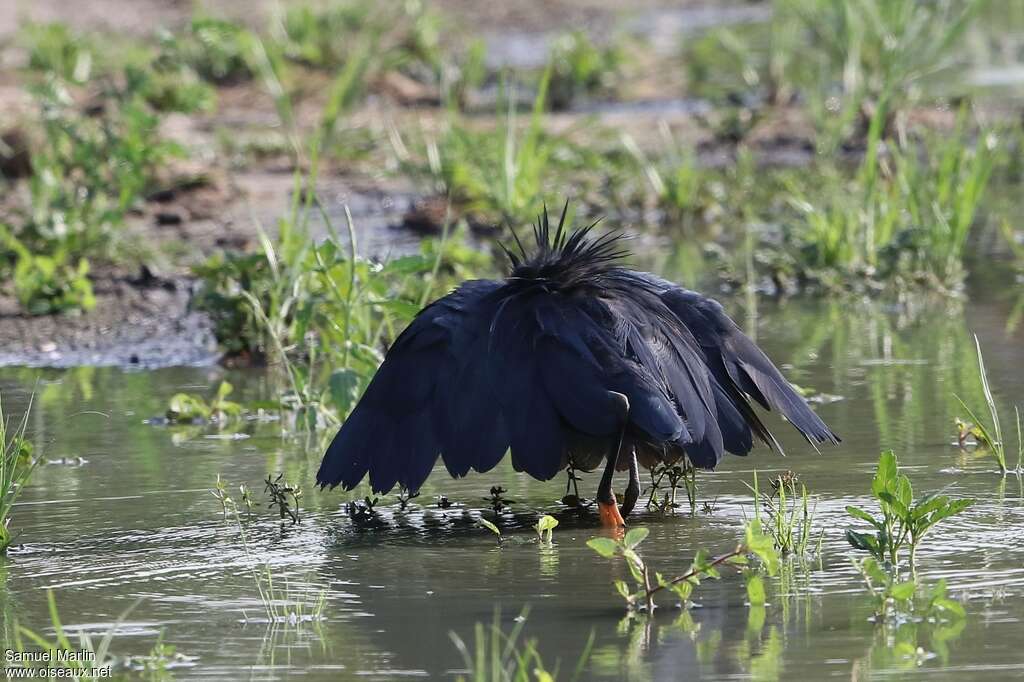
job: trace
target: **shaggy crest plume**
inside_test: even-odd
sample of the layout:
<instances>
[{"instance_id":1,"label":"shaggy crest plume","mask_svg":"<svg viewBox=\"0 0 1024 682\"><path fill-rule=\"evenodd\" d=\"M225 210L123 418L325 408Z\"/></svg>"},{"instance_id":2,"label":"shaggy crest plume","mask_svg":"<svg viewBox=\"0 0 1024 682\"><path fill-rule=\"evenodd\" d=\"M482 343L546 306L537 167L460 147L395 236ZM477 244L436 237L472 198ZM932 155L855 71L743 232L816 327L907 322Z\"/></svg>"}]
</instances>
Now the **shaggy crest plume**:
<instances>
[{"instance_id":1,"label":"shaggy crest plume","mask_svg":"<svg viewBox=\"0 0 1024 682\"><path fill-rule=\"evenodd\" d=\"M514 280L534 280L557 286L570 287L581 282L588 282L619 267L618 263L630 253L620 246L626 236L621 232L616 231L595 237L590 236L600 220L575 230L566 229L568 202L566 202L556 227L553 231L546 205L533 228L534 244L530 249L512 232L519 253L500 245L510 261L511 269L509 279Z\"/></svg>"}]
</instances>

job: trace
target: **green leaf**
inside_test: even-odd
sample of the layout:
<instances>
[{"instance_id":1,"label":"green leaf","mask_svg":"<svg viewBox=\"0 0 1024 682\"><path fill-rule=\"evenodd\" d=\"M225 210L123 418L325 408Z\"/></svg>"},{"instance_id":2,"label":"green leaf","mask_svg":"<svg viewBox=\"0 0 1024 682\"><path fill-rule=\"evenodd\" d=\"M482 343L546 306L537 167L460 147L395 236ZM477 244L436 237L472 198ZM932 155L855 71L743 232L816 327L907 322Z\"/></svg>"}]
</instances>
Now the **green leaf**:
<instances>
[{"instance_id":1,"label":"green leaf","mask_svg":"<svg viewBox=\"0 0 1024 682\"><path fill-rule=\"evenodd\" d=\"M478 521L479 525L489 530L493 533L500 538L502 534L500 530L496 525L484 518L480 518Z\"/></svg>"},{"instance_id":2,"label":"green leaf","mask_svg":"<svg viewBox=\"0 0 1024 682\"><path fill-rule=\"evenodd\" d=\"M913 503L913 494L911 482L907 476L901 474L897 476L896 487L896 497L899 501L902 509L901 518L909 518L909 511Z\"/></svg>"},{"instance_id":3,"label":"green leaf","mask_svg":"<svg viewBox=\"0 0 1024 682\"><path fill-rule=\"evenodd\" d=\"M938 597L933 600L933 605L938 608L960 618L966 617L966 612L962 604L955 600L945 597Z\"/></svg>"},{"instance_id":4,"label":"green leaf","mask_svg":"<svg viewBox=\"0 0 1024 682\"><path fill-rule=\"evenodd\" d=\"M672 592L678 596L681 601L685 602L691 598L694 587L693 583L686 580L670 585L669 588Z\"/></svg>"},{"instance_id":5,"label":"green leaf","mask_svg":"<svg viewBox=\"0 0 1024 682\"><path fill-rule=\"evenodd\" d=\"M766 593L764 583L762 577L758 572L751 570L746 570L744 574L746 585L747 597L751 606L763 606L766 602Z\"/></svg>"},{"instance_id":6,"label":"green leaf","mask_svg":"<svg viewBox=\"0 0 1024 682\"><path fill-rule=\"evenodd\" d=\"M876 559L872 558L866 558L860 564L861 570L874 582L878 584L886 584L889 580L889 578Z\"/></svg>"},{"instance_id":7,"label":"green leaf","mask_svg":"<svg viewBox=\"0 0 1024 682\"><path fill-rule=\"evenodd\" d=\"M606 558L613 558L621 545L617 542L609 538L593 538L587 541L588 546L602 556Z\"/></svg>"},{"instance_id":8,"label":"green leaf","mask_svg":"<svg viewBox=\"0 0 1024 682\"><path fill-rule=\"evenodd\" d=\"M917 587L917 584L913 581L907 581L907 582L896 584L890 588L889 593L893 598L899 601L906 601L913 597Z\"/></svg>"},{"instance_id":9,"label":"green leaf","mask_svg":"<svg viewBox=\"0 0 1024 682\"><path fill-rule=\"evenodd\" d=\"M627 532L623 541L626 546L631 549L634 549L648 537L650 531L646 528L640 527L631 529Z\"/></svg>"},{"instance_id":10,"label":"green leaf","mask_svg":"<svg viewBox=\"0 0 1024 682\"><path fill-rule=\"evenodd\" d=\"M846 539L853 548L863 551L867 551L877 555L878 552L878 541L874 536L867 534L858 532L851 530L846 530Z\"/></svg>"},{"instance_id":11,"label":"green leaf","mask_svg":"<svg viewBox=\"0 0 1024 682\"><path fill-rule=\"evenodd\" d=\"M871 514L857 507L847 506L845 509L850 516L868 522L877 528L881 528L881 522L877 521Z\"/></svg>"},{"instance_id":12,"label":"green leaf","mask_svg":"<svg viewBox=\"0 0 1024 682\"><path fill-rule=\"evenodd\" d=\"M890 490L897 474L898 469L896 456L892 450L886 450L881 453L875 476L872 482L872 491L878 497L880 493Z\"/></svg>"},{"instance_id":13,"label":"green leaf","mask_svg":"<svg viewBox=\"0 0 1024 682\"><path fill-rule=\"evenodd\" d=\"M358 397L358 390L360 382L360 376L354 369L344 368L333 371L328 380L328 394L331 402L341 415L347 415Z\"/></svg>"},{"instance_id":14,"label":"green leaf","mask_svg":"<svg viewBox=\"0 0 1024 682\"><path fill-rule=\"evenodd\" d=\"M628 600L632 596L628 586L625 581L619 580L615 580L614 585L619 594L624 598Z\"/></svg>"},{"instance_id":15,"label":"green leaf","mask_svg":"<svg viewBox=\"0 0 1024 682\"><path fill-rule=\"evenodd\" d=\"M559 525L558 520L549 515L543 515L538 521L533 528L539 533L552 530Z\"/></svg>"},{"instance_id":16,"label":"green leaf","mask_svg":"<svg viewBox=\"0 0 1024 682\"><path fill-rule=\"evenodd\" d=\"M233 392L233 385L226 381L222 381L219 386L217 391L216 398L217 402L222 401Z\"/></svg>"}]
</instances>

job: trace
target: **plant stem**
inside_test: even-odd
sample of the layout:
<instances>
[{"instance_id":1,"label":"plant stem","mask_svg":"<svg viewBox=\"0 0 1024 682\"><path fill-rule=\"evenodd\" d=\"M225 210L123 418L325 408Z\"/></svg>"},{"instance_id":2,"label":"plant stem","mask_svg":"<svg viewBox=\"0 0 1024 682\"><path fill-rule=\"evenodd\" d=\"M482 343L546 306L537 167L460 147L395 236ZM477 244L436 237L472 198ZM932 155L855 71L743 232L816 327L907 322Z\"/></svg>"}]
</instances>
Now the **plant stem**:
<instances>
[{"instance_id":1,"label":"plant stem","mask_svg":"<svg viewBox=\"0 0 1024 682\"><path fill-rule=\"evenodd\" d=\"M659 591L665 588L679 583L688 580L709 568L715 567L725 562L734 557L745 554L747 550L745 545L737 545L735 550L719 556L714 559L702 569L694 569L682 575L669 580L654 588L650 588L649 584L645 585L646 593L646 597L649 603L653 603L653 595ZM645 580L647 579L645 566Z\"/></svg>"}]
</instances>

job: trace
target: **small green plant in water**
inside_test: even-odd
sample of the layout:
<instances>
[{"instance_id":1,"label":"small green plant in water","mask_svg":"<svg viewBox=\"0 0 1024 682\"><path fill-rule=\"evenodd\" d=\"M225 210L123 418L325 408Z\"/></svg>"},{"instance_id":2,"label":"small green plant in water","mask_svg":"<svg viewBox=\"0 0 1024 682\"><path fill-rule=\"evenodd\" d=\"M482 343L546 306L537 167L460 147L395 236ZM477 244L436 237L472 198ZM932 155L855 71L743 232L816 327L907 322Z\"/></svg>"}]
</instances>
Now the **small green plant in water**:
<instances>
[{"instance_id":1,"label":"small green plant in water","mask_svg":"<svg viewBox=\"0 0 1024 682\"><path fill-rule=\"evenodd\" d=\"M615 580L615 588L625 601L629 612L644 610L651 615L656 607L655 594L668 590L678 597L684 605L690 604L693 592L703 579L720 579L719 566L728 565L738 568L744 575L748 600L752 606L763 606L767 599L761 571L751 565L747 555L755 555L768 575L775 575L779 566L779 555L771 537L763 532L759 520L747 522L744 539L733 550L714 557L705 549L698 550L688 570L679 576L668 578L650 568L637 550L650 532L645 528L633 528L622 539L614 539L605 537L593 538L586 544L606 559L620 556L625 560L633 581L632 587L624 580Z\"/></svg>"},{"instance_id":2,"label":"small green plant in water","mask_svg":"<svg viewBox=\"0 0 1024 682\"><path fill-rule=\"evenodd\" d=\"M216 394L209 402L197 395L181 393L174 395L169 402L166 414L168 421L172 423L189 423L204 422L223 423L230 419L239 417L242 413L241 405L226 399L233 391L233 387L230 383L222 381L218 387Z\"/></svg>"},{"instance_id":3,"label":"small green plant in water","mask_svg":"<svg viewBox=\"0 0 1024 682\"><path fill-rule=\"evenodd\" d=\"M14 504L39 462L39 458L33 455L33 445L24 437L30 406L26 410L20 422L13 429L3 413L2 403L0 403L0 556L4 555L15 539L10 529L11 512Z\"/></svg>"},{"instance_id":4,"label":"small green plant in water","mask_svg":"<svg viewBox=\"0 0 1024 682\"><path fill-rule=\"evenodd\" d=\"M979 376L989 418L988 425L974 413L961 397L954 395L974 423L969 425L958 419L958 439L962 447L966 439L965 430L967 434L974 435L979 445L991 453L1003 475L1011 471L1008 467L1005 442L998 409L990 386L979 340L975 334L974 338L977 354ZM1017 466L1012 471L1019 475L1024 474L1024 438L1019 408L1015 407L1018 448Z\"/></svg>"},{"instance_id":5,"label":"small green plant in water","mask_svg":"<svg viewBox=\"0 0 1024 682\"><path fill-rule=\"evenodd\" d=\"M815 510L810 506L808 493L806 487L793 472L788 471L770 480L772 489L770 493L760 491L757 472L754 471L754 486L746 486L754 493L755 507L755 518L764 523L764 527L773 540L777 549L784 555L793 554L804 556L809 549ZM762 511L767 518L762 519Z\"/></svg>"},{"instance_id":6,"label":"small green plant in water","mask_svg":"<svg viewBox=\"0 0 1024 682\"><path fill-rule=\"evenodd\" d=\"M504 538L500 529L497 525L486 519L482 518L476 520L479 526L488 530L495 535L499 546L502 545Z\"/></svg>"},{"instance_id":7,"label":"small green plant in water","mask_svg":"<svg viewBox=\"0 0 1024 682\"><path fill-rule=\"evenodd\" d=\"M881 453L875 476L872 481L872 492L879 505L881 516L877 517L859 507L847 506L846 511L855 518L869 523L875 528L874 534L859 532L851 529L846 532L847 541L856 549L869 552L876 561L888 564L894 572L898 569L900 551L909 548L909 561L913 570L919 544L928 532L941 521L962 512L974 503L974 499L953 499L933 492L915 501L912 486L908 477L899 473L897 459L892 450Z\"/></svg>"},{"instance_id":8,"label":"small green plant in water","mask_svg":"<svg viewBox=\"0 0 1024 682\"><path fill-rule=\"evenodd\" d=\"M274 478L268 475L265 481L265 492L270 499L267 505L271 508L277 508L280 520L290 519L292 524L300 523L300 515L299 500L303 494L300 486L283 481L283 473Z\"/></svg>"},{"instance_id":9,"label":"small green plant in water","mask_svg":"<svg viewBox=\"0 0 1024 682\"><path fill-rule=\"evenodd\" d=\"M236 509L234 501L228 493L226 482L222 480L221 476L219 473L214 486L210 491L211 495L218 501L221 506L222 514L226 520L228 511Z\"/></svg>"},{"instance_id":10,"label":"small green plant in water","mask_svg":"<svg viewBox=\"0 0 1024 682\"><path fill-rule=\"evenodd\" d=\"M557 519L549 515L543 515L533 527L538 536L538 540L541 545L552 546L553 530L559 523Z\"/></svg>"},{"instance_id":11,"label":"small green plant in water","mask_svg":"<svg viewBox=\"0 0 1024 682\"><path fill-rule=\"evenodd\" d=\"M522 633L530 612L527 606L520 613L510 631L506 632L502 629L500 613L496 611L490 627L478 622L474 627L474 638L469 644L453 631L448 634L463 660L465 671L457 674L455 679L464 682L552 682L556 679L567 679L559 677L557 665L553 671L548 669L538 651L536 641L531 638L520 643ZM594 636L592 631L568 680L574 681L580 678L593 646Z\"/></svg>"},{"instance_id":12,"label":"small green plant in water","mask_svg":"<svg viewBox=\"0 0 1024 682\"><path fill-rule=\"evenodd\" d=\"M869 557L853 563L864 580L867 589L872 596L874 604L874 619L876 623L886 624L908 618L956 620L964 618L966 614L962 605L947 595L947 583L943 578L937 582L930 589L923 587L915 577L901 581L891 572L886 571L875 557Z\"/></svg>"},{"instance_id":13,"label":"small green plant in water","mask_svg":"<svg viewBox=\"0 0 1024 682\"><path fill-rule=\"evenodd\" d=\"M652 480L648 499L646 505L647 509L655 509L662 513L673 512L681 505L677 502L677 492L681 485L686 492L691 514L695 512L697 487L696 478L696 470L689 462L684 460L681 464L661 464L650 471ZM666 482L670 490L662 492Z\"/></svg>"}]
</instances>

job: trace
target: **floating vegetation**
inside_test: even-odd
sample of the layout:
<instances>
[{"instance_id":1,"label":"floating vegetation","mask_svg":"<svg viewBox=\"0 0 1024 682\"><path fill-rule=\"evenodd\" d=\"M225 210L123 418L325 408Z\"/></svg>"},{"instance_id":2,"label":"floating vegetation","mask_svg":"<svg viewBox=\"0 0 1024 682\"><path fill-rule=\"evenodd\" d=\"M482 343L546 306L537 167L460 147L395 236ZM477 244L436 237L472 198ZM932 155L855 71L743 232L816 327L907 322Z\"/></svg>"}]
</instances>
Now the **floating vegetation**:
<instances>
[{"instance_id":1,"label":"floating vegetation","mask_svg":"<svg viewBox=\"0 0 1024 682\"><path fill-rule=\"evenodd\" d=\"M894 573L898 573L900 550L909 548L909 563L913 572L918 547L923 538L938 523L965 510L974 503L974 499L953 499L936 493L928 494L915 501L909 477L899 472L895 454L889 449L881 454L871 489L881 511L881 517L877 517L859 507L847 506L846 511L855 518L871 524L875 530L874 535L850 530L845 531L847 540L855 549L869 552L876 561L884 564Z\"/></svg>"},{"instance_id":2,"label":"floating vegetation","mask_svg":"<svg viewBox=\"0 0 1024 682\"><path fill-rule=\"evenodd\" d=\"M228 396L233 392L233 385L223 380L219 385L213 398L207 402L203 397L192 394L180 393L176 394L170 399L166 413L166 417L169 423L176 424L187 424L206 423L223 424L242 415L242 408L240 404L227 400Z\"/></svg>"},{"instance_id":3,"label":"floating vegetation","mask_svg":"<svg viewBox=\"0 0 1024 682\"><path fill-rule=\"evenodd\" d=\"M33 455L33 445L24 437L31 405L27 407L20 422L12 426L3 411L2 403L0 403L0 558L4 555L14 542L15 537L10 528L11 514L13 506L24 487L28 484L33 472L40 461L39 457Z\"/></svg>"},{"instance_id":4,"label":"floating vegetation","mask_svg":"<svg viewBox=\"0 0 1024 682\"><path fill-rule=\"evenodd\" d=\"M606 558L621 556L625 561L633 581L632 586L622 580L615 580L615 588L625 601L629 612L642 611L652 615L655 608L655 595L664 590L673 593L684 606L691 604L690 597L702 579L721 578L719 567L732 566L741 571L745 579L748 600L752 606L763 606L767 598L760 570L751 564L747 555L755 555L768 575L775 575L779 565L779 557L771 537L763 533L759 520L752 520L745 525L745 538L733 550L714 557L704 549L698 550L688 571L676 577L667 578L661 573L652 570L636 550L650 533L646 528L632 528L621 539L603 538L592 538L587 543L594 551Z\"/></svg>"},{"instance_id":5,"label":"floating vegetation","mask_svg":"<svg viewBox=\"0 0 1024 682\"><path fill-rule=\"evenodd\" d=\"M998 466L1000 473L1005 476L1010 470L1019 475L1024 474L1024 438L1020 411L1018 407L1015 408L1018 454L1016 468L1008 469L1005 442L998 409L990 387L979 339L975 334L974 338L977 355L978 372L989 418L988 427L959 396L954 396L973 421L972 425L957 419L958 439L960 446L965 447L967 436L974 436L978 445L991 454Z\"/></svg>"}]
</instances>

